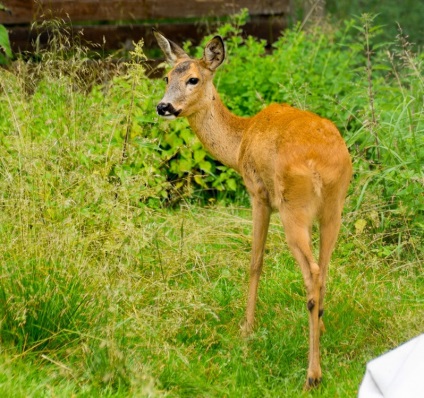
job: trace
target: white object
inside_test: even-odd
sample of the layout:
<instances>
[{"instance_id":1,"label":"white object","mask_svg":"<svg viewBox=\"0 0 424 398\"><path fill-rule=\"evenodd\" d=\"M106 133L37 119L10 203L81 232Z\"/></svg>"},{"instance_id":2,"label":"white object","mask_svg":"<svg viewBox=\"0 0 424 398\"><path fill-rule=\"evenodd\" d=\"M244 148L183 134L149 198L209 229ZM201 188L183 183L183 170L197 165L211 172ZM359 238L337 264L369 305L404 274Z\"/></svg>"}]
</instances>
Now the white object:
<instances>
[{"instance_id":1,"label":"white object","mask_svg":"<svg viewBox=\"0 0 424 398\"><path fill-rule=\"evenodd\" d=\"M424 398L424 333L391 351L369 362L366 368L366 372L359 390L358 398Z\"/></svg>"}]
</instances>

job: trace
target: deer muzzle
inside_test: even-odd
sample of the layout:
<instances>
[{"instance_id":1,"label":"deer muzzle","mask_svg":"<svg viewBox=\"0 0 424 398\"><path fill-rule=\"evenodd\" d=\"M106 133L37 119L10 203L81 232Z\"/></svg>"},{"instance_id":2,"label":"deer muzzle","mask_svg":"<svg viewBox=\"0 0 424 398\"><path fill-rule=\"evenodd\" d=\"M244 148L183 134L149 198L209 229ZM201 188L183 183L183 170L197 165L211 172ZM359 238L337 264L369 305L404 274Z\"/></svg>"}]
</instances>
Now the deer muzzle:
<instances>
[{"instance_id":1,"label":"deer muzzle","mask_svg":"<svg viewBox=\"0 0 424 398\"><path fill-rule=\"evenodd\" d=\"M176 110L171 103L160 102L157 106L157 114L162 117L170 120L175 119L180 114L181 110Z\"/></svg>"}]
</instances>

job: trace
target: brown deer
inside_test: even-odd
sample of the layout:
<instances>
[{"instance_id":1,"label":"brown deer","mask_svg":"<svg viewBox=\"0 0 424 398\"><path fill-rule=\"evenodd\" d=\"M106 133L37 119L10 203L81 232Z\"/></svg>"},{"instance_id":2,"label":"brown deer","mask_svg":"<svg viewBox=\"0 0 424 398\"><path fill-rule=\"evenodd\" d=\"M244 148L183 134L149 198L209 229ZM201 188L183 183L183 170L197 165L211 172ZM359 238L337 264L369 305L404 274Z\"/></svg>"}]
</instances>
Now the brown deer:
<instances>
[{"instance_id":1,"label":"brown deer","mask_svg":"<svg viewBox=\"0 0 424 398\"><path fill-rule=\"evenodd\" d=\"M340 229L342 209L352 173L351 159L344 141L333 123L310 112L297 109L285 104L272 104L252 117L240 117L233 114L222 103L213 82L214 73L225 59L225 47L221 36L216 36L206 45L202 59L192 59L176 44L154 30L154 34L168 62L173 67L165 78L167 85L165 95L157 106L157 114L164 118L171 120L177 117L186 117L191 127L207 150L218 160L240 173L251 197L253 218L253 239L246 315L242 328L243 336L252 333L258 288L271 212L278 211L284 228L288 246L301 269L306 289L310 328L309 364L305 388L316 386L322 378L319 349L320 331L325 330L322 320L326 278L330 258ZM311 238L313 220L318 220L320 231L320 250L318 263L313 257Z\"/></svg>"}]
</instances>

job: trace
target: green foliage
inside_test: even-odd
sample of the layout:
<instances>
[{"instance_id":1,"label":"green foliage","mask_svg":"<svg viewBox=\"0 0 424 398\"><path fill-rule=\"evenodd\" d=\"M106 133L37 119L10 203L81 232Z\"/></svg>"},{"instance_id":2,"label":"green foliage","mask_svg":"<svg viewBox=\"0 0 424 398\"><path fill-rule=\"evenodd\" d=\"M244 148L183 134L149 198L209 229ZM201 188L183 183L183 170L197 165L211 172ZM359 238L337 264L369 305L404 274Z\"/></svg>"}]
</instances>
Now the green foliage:
<instances>
[{"instance_id":1,"label":"green foliage","mask_svg":"<svg viewBox=\"0 0 424 398\"><path fill-rule=\"evenodd\" d=\"M421 46L423 45L424 29L422 21L424 17L424 3L420 1L409 0L405 0L401 2L394 0L387 0L383 1L373 0L351 0L347 1L333 0L326 0L326 9L331 15L339 20L343 20L350 19L363 13L371 13L376 15L376 23L384 26L384 30L381 32L384 41L392 41L397 32L398 24L405 30L405 34L410 37L411 42Z\"/></svg>"},{"instance_id":2,"label":"green foliage","mask_svg":"<svg viewBox=\"0 0 424 398\"><path fill-rule=\"evenodd\" d=\"M0 65L4 65L8 64L10 60L13 56L7 30L4 26L0 24Z\"/></svg>"}]
</instances>

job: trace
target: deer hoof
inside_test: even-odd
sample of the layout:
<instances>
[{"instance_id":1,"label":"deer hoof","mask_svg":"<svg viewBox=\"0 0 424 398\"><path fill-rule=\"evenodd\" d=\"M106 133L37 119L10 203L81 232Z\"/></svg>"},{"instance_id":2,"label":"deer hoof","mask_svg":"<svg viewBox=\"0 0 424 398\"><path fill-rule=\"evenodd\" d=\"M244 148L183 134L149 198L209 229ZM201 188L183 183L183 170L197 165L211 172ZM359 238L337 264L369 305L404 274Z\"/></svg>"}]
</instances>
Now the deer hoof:
<instances>
[{"instance_id":1,"label":"deer hoof","mask_svg":"<svg viewBox=\"0 0 424 398\"><path fill-rule=\"evenodd\" d=\"M253 325L245 320L244 320L240 326L241 332L241 334L243 338L247 338L252 335L253 329Z\"/></svg>"},{"instance_id":2,"label":"deer hoof","mask_svg":"<svg viewBox=\"0 0 424 398\"><path fill-rule=\"evenodd\" d=\"M309 390L318 386L321 382L322 378L320 377L314 378L316 377L308 377L304 387L305 390Z\"/></svg>"}]
</instances>

